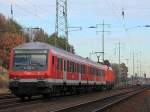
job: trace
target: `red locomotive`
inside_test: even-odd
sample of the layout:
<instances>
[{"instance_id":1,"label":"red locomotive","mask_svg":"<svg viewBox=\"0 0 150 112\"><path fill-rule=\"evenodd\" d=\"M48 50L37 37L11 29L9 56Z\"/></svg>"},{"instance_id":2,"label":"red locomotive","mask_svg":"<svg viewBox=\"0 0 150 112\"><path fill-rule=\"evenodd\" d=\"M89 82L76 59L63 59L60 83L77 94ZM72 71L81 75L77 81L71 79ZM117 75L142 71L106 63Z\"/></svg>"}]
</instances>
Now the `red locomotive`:
<instances>
[{"instance_id":1,"label":"red locomotive","mask_svg":"<svg viewBox=\"0 0 150 112\"><path fill-rule=\"evenodd\" d=\"M23 99L25 97L29 97L29 98L34 95L41 95L45 96L64 92L77 92L83 90L99 89L103 87L111 88L113 86L114 78L113 72L111 68L105 65L99 64L94 62L90 60L73 54L60 49L55 47L48 44L37 42L29 42L31 43L26 43L19 46L15 48L11 51L10 62L9 74L10 78L10 84L9 84L11 92L17 96Z\"/></svg>"}]
</instances>

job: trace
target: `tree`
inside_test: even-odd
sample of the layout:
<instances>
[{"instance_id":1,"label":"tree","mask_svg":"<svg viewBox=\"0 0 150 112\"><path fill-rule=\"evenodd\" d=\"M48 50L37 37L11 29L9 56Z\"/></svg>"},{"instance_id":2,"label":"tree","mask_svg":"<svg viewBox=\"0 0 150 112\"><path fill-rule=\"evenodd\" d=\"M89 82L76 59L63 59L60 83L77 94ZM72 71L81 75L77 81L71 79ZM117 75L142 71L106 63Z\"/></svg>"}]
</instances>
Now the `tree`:
<instances>
[{"instance_id":1,"label":"tree","mask_svg":"<svg viewBox=\"0 0 150 112\"><path fill-rule=\"evenodd\" d=\"M104 64L108 66L109 68L111 65L110 63L109 60L104 60Z\"/></svg>"},{"instance_id":2,"label":"tree","mask_svg":"<svg viewBox=\"0 0 150 112\"><path fill-rule=\"evenodd\" d=\"M119 64L113 63L112 66L113 71L116 78L116 84L119 80L120 76L120 68Z\"/></svg>"},{"instance_id":3,"label":"tree","mask_svg":"<svg viewBox=\"0 0 150 112\"><path fill-rule=\"evenodd\" d=\"M1 58L3 62L1 63L6 67L7 67L9 63L9 56L11 55L9 55L12 48L13 48L25 42L25 38L20 35L16 33L12 33L6 32L8 33L5 33L1 36L4 38L0 38L0 44L1 42L0 47L0 60Z\"/></svg>"},{"instance_id":4,"label":"tree","mask_svg":"<svg viewBox=\"0 0 150 112\"><path fill-rule=\"evenodd\" d=\"M116 83L119 82L120 83L121 82L125 82L127 79L128 73L128 69L126 65L125 64L125 63L120 64L120 65L115 63L113 65L112 63L112 68L114 73L116 77Z\"/></svg>"},{"instance_id":5,"label":"tree","mask_svg":"<svg viewBox=\"0 0 150 112\"><path fill-rule=\"evenodd\" d=\"M61 49L66 50L66 44L67 44L67 50L68 52L75 53L74 47L68 43L66 39L65 39L65 37L57 37L56 34L54 33L52 35L49 36L49 38L47 39L47 42L48 44L55 45L55 41L56 41L56 45L58 48L61 48ZM55 40L56 39L56 40Z\"/></svg>"},{"instance_id":6,"label":"tree","mask_svg":"<svg viewBox=\"0 0 150 112\"><path fill-rule=\"evenodd\" d=\"M48 37L48 36L42 29L38 29L40 30L35 31L34 38L35 43L36 41L41 42L46 42Z\"/></svg>"},{"instance_id":7,"label":"tree","mask_svg":"<svg viewBox=\"0 0 150 112\"><path fill-rule=\"evenodd\" d=\"M128 67L124 64L126 63L122 63L120 64L121 70L122 79L124 82L127 78L128 74Z\"/></svg>"}]
</instances>

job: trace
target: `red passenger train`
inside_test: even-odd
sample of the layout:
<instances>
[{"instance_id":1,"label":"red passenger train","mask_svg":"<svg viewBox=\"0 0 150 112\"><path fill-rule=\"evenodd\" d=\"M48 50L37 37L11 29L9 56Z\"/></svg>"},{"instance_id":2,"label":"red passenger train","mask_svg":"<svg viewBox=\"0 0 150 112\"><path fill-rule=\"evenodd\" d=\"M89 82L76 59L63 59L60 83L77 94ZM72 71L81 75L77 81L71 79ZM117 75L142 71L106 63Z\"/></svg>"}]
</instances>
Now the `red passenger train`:
<instances>
[{"instance_id":1,"label":"red passenger train","mask_svg":"<svg viewBox=\"0 0 150 112\"><path fill-rule=\"evenodd\" d=\"M30 98L31 96L36 95L41 95L45 96L62 92L78 92L82 90L95 89L99 89L102 87L107 87L111 88L113 86L114 78L113 72L111 68L105 65L99 64L92 61L88 59L73 54L60 49L55 47L48 44L37 42L29 42L31 43L26 43L19 46L15 48L11 51L9 72L10 80L10 82L9 87L12 93L21 98L28 97Z\"/></svg>"}]
</instances>

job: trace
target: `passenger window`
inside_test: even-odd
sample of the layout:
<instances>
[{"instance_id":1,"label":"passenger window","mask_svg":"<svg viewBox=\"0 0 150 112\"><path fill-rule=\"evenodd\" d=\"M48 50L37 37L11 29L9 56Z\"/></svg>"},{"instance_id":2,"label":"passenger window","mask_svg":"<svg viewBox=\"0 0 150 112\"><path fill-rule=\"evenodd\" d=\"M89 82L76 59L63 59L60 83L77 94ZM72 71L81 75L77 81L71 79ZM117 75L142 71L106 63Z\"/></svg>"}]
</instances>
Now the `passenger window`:
<instances>
[{"instance_id":1,"label":"passenger window","mask_svg":"<svg viewBox=\"0 0 150 112\"><path fill-rule=\"evenodd\" d=\"M60 68L62 72L63 70L63 59L60 59Z\"/></svg>"},{"instance_id":2,"label":"passenger window","mask_svg":"<svg viewBox=\"0 0 150 112\"><path fill-rule=\"evenodd\" d=\"M67 71L70 72L69 61L67 61Z\"/></svg>"},{"instance_id":3,"label":"passenger window","mask_svg":"<svg viewBox=\"0 0 150 112\"><path fill-rule=\"evenodd\" d=\"M98 72L99 72L97 68L96 73L97 77L98 76Z\"/></svg>"},{"instance_id":4,"label":"passenger window","mask_svg":"<svg viewBox=\"0 0 150 112\"><path fill-rule=\"evenodd\" d=\"M59 58L57 58L57 70L59 70L59 65L60 61L59 63Z\"/></svg>"},{"instance_id":5,"label":"passenger window","mask_svg":"<svg viewBox=\"0 0 150 112\"><path fill-rule=\"evenodd\" d=\"M52 56L52 65L54 65L54 56Z\"/></svg>"},{"instance_id":6,"label":"passenger window","mask_svg":"<svg viewBox=\"0 0 150 112\"><path fill-rule=\"evenodd\" d=\"M77 70L78 74L80 71L79 68L80 70L78 62L77 64Z\"/></svg>"},{"instance_id":7,"label":"passenger window","mask_svg":"<svg viewBox=\"0 0 150 112\"><path fill-rule=\"evenodd\" d=\"M64 71L66 71L66 61L64 59Z\"/></svg>"},{"instance_id":8,"label":"passenger window","mask_svg":"<svg viewBox=\"0 0 150 112\"><path fill-rule=\"evenodd\" d=\"M102 71L102 76L104 76L104 71Z\"/></svg>"}]
</instances>

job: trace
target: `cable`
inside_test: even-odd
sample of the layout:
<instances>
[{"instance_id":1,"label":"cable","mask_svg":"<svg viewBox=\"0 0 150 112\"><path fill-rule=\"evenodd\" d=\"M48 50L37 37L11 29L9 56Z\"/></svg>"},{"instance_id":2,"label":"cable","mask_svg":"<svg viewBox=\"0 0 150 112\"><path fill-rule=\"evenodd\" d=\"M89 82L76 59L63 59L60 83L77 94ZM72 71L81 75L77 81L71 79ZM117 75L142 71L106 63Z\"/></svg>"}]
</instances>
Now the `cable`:
<instances>
[{"instance_id":1,"label":"cable","mask_svg":"<svg viewBox=\"0 0 150 112\"><path fill-rule=\"evenodd\" d=\"M108 5L109 9L110 7L112 11L117 18L118 21L119 19L121 26L122 24L123 30L128 37L129 37L129 35L126 29L126 26L125 19L122 20L124 21L120 20L120 10L115 6L112 1L110 2L109 0L105 0L107 5ZM118 11L118 9L119 10L119 14ZM116 11L117 9L117 13ZM118 18L118 16L119 16L119 17Z\"/></svg>"},{"instance_id":2,"label":"cable","mask_svg":"<svg viewBox=\"0 0 150 112\"><path fill-rule=\"evenodd\" d=\"M25 9L27 8L22 7L16 3L14 3L14 5L21 9L28 14L29 14L29 13L38 18L39 18L43 19L44 18L40 18L42 17L38 15L29 10ZM45 19L43 20L47 22L49 21Z\"/></svg>"}]
</instances>

